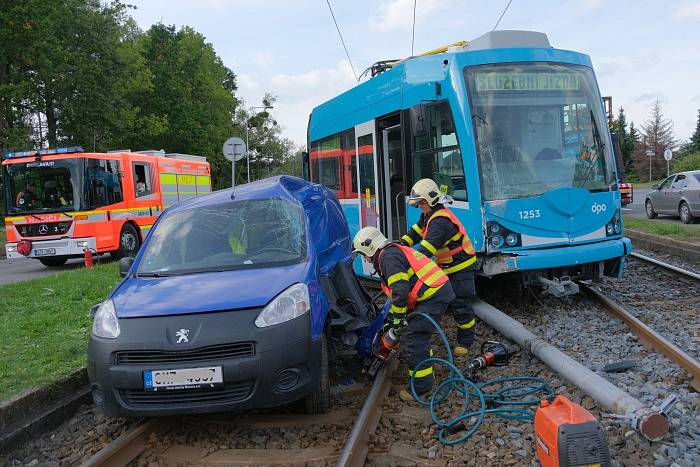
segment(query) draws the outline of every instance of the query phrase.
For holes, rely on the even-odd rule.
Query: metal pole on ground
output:
[[[641,432],[643,436],[652,441],[658,441],[669,432],[669,426],[667,418],[656,408],[649,408],[636,399],[565,354],[541,338],[528,331],[523,325],[482,300],[476,300],[473,305],[476,316],[498,332],[530,352],[568,381],[576,386],[608,410],[622,416],[630,421],[633,428]]]

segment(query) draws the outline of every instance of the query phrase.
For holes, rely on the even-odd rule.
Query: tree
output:
[[[650,117],[642,126],[642,140],[641,151],[637,151],[635,155],[635,163],[638,168],[644,167],[648,168],[651,163],[651,178],[660,178],[666,174],[666,165],[663,154],[666,149],[675,149],[678,143],[673,134],[673,125],[671,121],[663,116],[660,100],[657,99],[653,105]],[[646,151],[653,151],[653,157],[646,156]]]
[[[628,143],[627,150],[630,150],[629,157],[629,166],[625,166],[628,181],[639,181],[641,175],[635,164],[635,155],[641,146],[641,141],[639,131],[634,127],[634,122],[630,122],[629,129],[627,136]]]
[[[619,107],[618,119],[613,120],[612,126],[612,130],[617,136],[619,146],[621,154],[624,171],[626,177],[630,177],[634,172],[633,153],[637,142],[636,137],[632,132],[636,132],[632,123],[630,126],[630,132],[627,131],[626,117],[623,108]]]

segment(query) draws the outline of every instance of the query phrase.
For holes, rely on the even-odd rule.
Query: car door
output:
[[[670,210],[669,191],[676,176],[674,175],[667,178],[659,187],[657,191],[653,192],[651,196],[653,205],[656,212],[661,212],[666,213]]]
[[[686,179],[686,175],[682,174],[676,175],[676,177],[669,190],[667,199],[669,203],[669,211],[677,213],[678,209],[685,186],[687,181]]]

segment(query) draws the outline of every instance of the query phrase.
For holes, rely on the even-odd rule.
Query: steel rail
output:
[[[661,353],[687,371],[693,378],[691,385],[696,391],[700,392],[700,363],[671,342],[646,325],[633,315],[603,294],[583,283],[579,282],[580,288],[587,294],[602,304],[608,312],[625,323],[641,341],[658,352]]]
[[[382,404],[388,393],[391,387],[391,375],[398,365],[398,360],[394,359],[389,365],[383,365],[378,372],[369,393],[367,400],[363,406],[337,462],[337,467],[354,467],[364,465],[368,450],[369,437],[375,430],[381,416],[382,410]]]
[[[672,271],[700,282],[700,274],[695,273],[664,262],[635,252],[631,252],[630,255],[641,260],[648,262],[661,267]]]
[[[81,465],[83,467],[122,467],[126,466],[134,459],[144,452],[149,438],[152,433],[161,433],[172,427],[172,420],[161,418],[151,418],[124,433]]]

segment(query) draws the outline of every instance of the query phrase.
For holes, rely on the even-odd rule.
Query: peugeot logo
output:
[[[175,334],[178,339],[176,343],[183,343],[181,342],[187,343],[189,342],[188,338],[190,331],[187,329],[182,328],[184,329],[177,330]]]
[[[48,225],[44,224],[43,224],[41,225],[40,225],[38,230],[41,235],[44,235],[48,233],[49,229]]]

